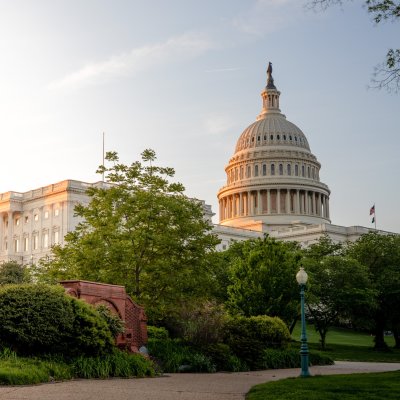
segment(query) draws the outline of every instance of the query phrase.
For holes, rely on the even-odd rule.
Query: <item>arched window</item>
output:
[[[258,166],[259,165],[255,165],[255,171],[254,175],[257,177],[259,173]]]
[[[235,181],[239,180],[238,179],[238,170],[239,169],[235,168]]]
[[[264,175],[262,176],[266,176],[267,172],[267,168],[266,164],[263,164],[262,170],[263,170],[262,174]]]
[[[251,176],[251,167],[249,164],[247,167],[247,178],[250,178]]]
[[[312,171],[312,178],[315,179],[315,169],[313,166]]]
[[[231,172],[231,176],[230,181],[233,182],[234,180],[234,171],[232,168]]]
[[[283,164],[279,164],[279,175],[283,175]]]
[[[306,166],[302,165],[302,176],[305,177],[305,167]]]
[[[275,175],[275,165],[273,164],[271,164],[271,175]]]
[[[291,173],[291,165],[289,164],[287,164],[287,175],[289,175],[290,177]]]
[[[307,171],[307,175],[309,179],[310,177],[310,167],[308,166]]]
[[[243,172],[243,166],[241,166],[240,169],[240,179],[243,179],[243,174],[244,170]]]
[[[298,176],[298,172],[299,172],[297,163],[295,166],[295,176]]]

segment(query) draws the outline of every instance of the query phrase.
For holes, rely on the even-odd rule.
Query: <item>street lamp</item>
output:
[[[300,287],[301,309],[301,347],[300,351],[301,359],[301,372],[300,377],[309,377],[310,373],[308,367],[309,359],[308,355],[309,355],[306,332],[305,312],[304,305],[304,295],[305,287],[307,282],[308,276],[303,267],[300,267],[300,269],[296,275],[296,279]]]

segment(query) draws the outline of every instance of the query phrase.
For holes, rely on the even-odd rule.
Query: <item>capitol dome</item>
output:
[[[227,184],[218,191],[220,218],[220,224],[235,227],[267,231],[301,224],[318,224],[329,222],[329,198],[330,192],[328,186],[320,181],[319,174],[321,166],[316,157],[312,154],[306,137],[299,127],[286,119],[279,108],[280,93],[275,86],[272,74],[272,66],[270,63],[267,72],[267,85],[261,94],[262,100],[262,110],[255,122],[246,128],[238,139],[234,153],[225,169],[227,176]]]

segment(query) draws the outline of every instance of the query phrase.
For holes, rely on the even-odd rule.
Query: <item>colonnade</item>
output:
[[[329,220],[329,197],[322,193],[310,190],[294,189],[264,189],[262,190],[252,190],[231,194],[224,197],[219,200],[220,221],[232,218],[244,216],[252,216],[270,214],[301,214],[321,217]]]

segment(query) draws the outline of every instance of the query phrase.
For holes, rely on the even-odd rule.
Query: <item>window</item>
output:
[[[44,218],[47,219],[48,219],[49,215],[49,213],[50,212],[46,211],[44,213]]]
[[[273,135],[270,135],[270,140],[273,140]]]
[[[254,175],[257,176],[258,176],[259,172],[258,169],[258,165],[255,165],[255,171]]]
[[[289,175],[290,177],[291,173],[291,165],[289,164],[287,164],[287,175]]]
[[[302,176],[305,177],[305,167],[306,166],[302,165]]]
[[[280,140],[280,135],[278,133],[277,138],[277,140]]]
[[[271,164],[271,175],[275,175],[275,165],[273,164]]]
[[[308,178],[310,178],[310,166],[309,168],[308,166],[307,171]]]
[[[251,176],[251,166],[249,166],[251,165],[247,166],[247,177],[250,178]]]
[[[15,219],[15,225],[18,226],[20,225],[20,218],[18,217],[16,218]]]
[[[56,231],[54,233],[54,244],[59,244],[59,233],[60,232]]]
[[[266,164],[263,164],[263,168],[262,166],[263,172],[262,171],[264,177],[265,175],[266,177],[267,172],[267,168]]]
[[[26,253],[29,249],[29,239],[30,238],[26,237],[24,239],[24,250]]]
[[[240,179],[243,179],[243,166],[241,166],[240,169]]]
[[[24,218],[24,222],[27,223],[29,222],[29,216],[25,216]]]
[[[47,231],[45,234],[44,232],[43,239],[43,246],[44,248],[48,248],[49,244],[49,240],[48,242],[49,237]]]
[[[57,207],[54,211],[54,215],[55,217],[59,216],[59,210]]]
[[[298,176],[298,172],[299,172],[297,163],[295,166],[295,176]]]
[[[19,239],[15,239],[14,242],[14,250],[15,252],[19,252]]]
[[[238,180],[238,170],[239,169],[235,168],[235,181]]]
[[[33,237],[33,249],[36,250],[38,249],[38,234],[34,234]]]
[[[283,164],[279,164],[279,175],[283,175]]]
[[[34,214],[34,221],[38,221],[39,219],[39,215],[38,214]]]

